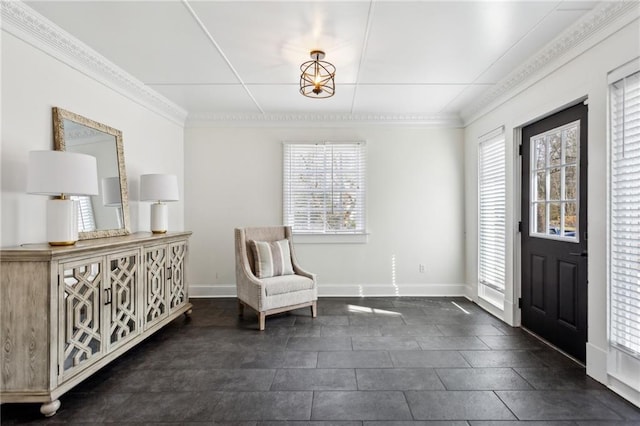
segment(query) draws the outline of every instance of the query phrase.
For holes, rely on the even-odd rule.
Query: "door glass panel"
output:
[[[549,135],[549,160],[551,166],[556,166],[561,164],[562,156],[562,132],[555,131]]]
[[[577,215],[577,204],[574,202],[565,203],[564,216],[564,236],[569,237],[576,237]]]
[[[561,235],[561,227],[562,223],[561,218],[561,203],[549,203],[549,228],[548,232],[552,235]]]
[[[540,203],[536,204],[535,215],[536,219],[534,223],[535,227],[534,233],[546,233],[546,203]]]
[[[549,200],[561,200],[561,168],[555,168],[550,170],[549,175],[550,173],[550,189]]]
[[[578,146],[577,132],[577,128],[571,128],[566,130],[565,135],[565,164],[574,164],[577,162]]]
[[[575,200],[577,196],[577,185],[576,170],[576,166],[567,166],[565,169],[565,200]]]
[[[579,120],[530,138],[531,152],[531,163],[530,192],[531,196],[530,213],[536,219],[531,221],[530,236],[578,242],[579,231],[577,227],[579,183],[578,179],[579,161]]]
[[[537,170],[546,168],[546,144],[544,138],[538,138],[540,139],[535,139],[532,145],[534,147],[534,151],[532,156],[533,158],[533,165],[532,169]]]
[[[536,180],[535,184],[536,190],[537,195],[535,199],[537,201],[546,201],[546,174],[545,170],[540,172],[536,173]]]

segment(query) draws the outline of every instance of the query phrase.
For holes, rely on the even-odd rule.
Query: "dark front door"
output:
[[[521,249],[522,289],[522,325],[572,356],[584,362],[586,358],[587,324],[587,122],[587,106],[581,103],[523,128],[522,135],[522,244]]]

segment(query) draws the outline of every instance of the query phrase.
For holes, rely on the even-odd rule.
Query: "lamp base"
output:
[[[159,202],[151,205],[151,232],[155,234],[162,234],[167,232],[168,228],[168,209],[167,205]]]
[[[67,246],[74,245],[78,239],[77,216],[77,210],[75,201],[67,199],[50,199],[47,203],[47,239],[50,246]]]

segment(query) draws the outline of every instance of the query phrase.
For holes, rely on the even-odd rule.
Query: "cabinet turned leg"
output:
[[[57,410],[60,408],[61,404],[59,400],[55,400],[48,403],[44,403],[40,408],[40,412],[46,417],[50,417],[56,414]]]
[[[192,313],[192,309],[190,309],[184,312],[185,317],[191,317]]]

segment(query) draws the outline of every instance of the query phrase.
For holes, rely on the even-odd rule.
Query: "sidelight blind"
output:
[[[292,227],[295,233],[324,234],[361,234],[366,232],[365,219],[365,173],[366,159],[364,142],[324,142],[320,143],[285,143],[283,163],[283,201],[284,223]]]
[[[611,144],[610,167],[610,204],[609,223],[610,239],[609,243],[610,341],[612,345],[640,360],[640,71],[612,83],[610,87],[610,138]]]
[[[479,256],[478,263],[479,283],[489,289],[479,289],[479,294],[492,303],[502,305],[502,295],[505,289],[506,269],[506,166],[504,129],[502,127],[480,138],[478,171],[479,175]]]

